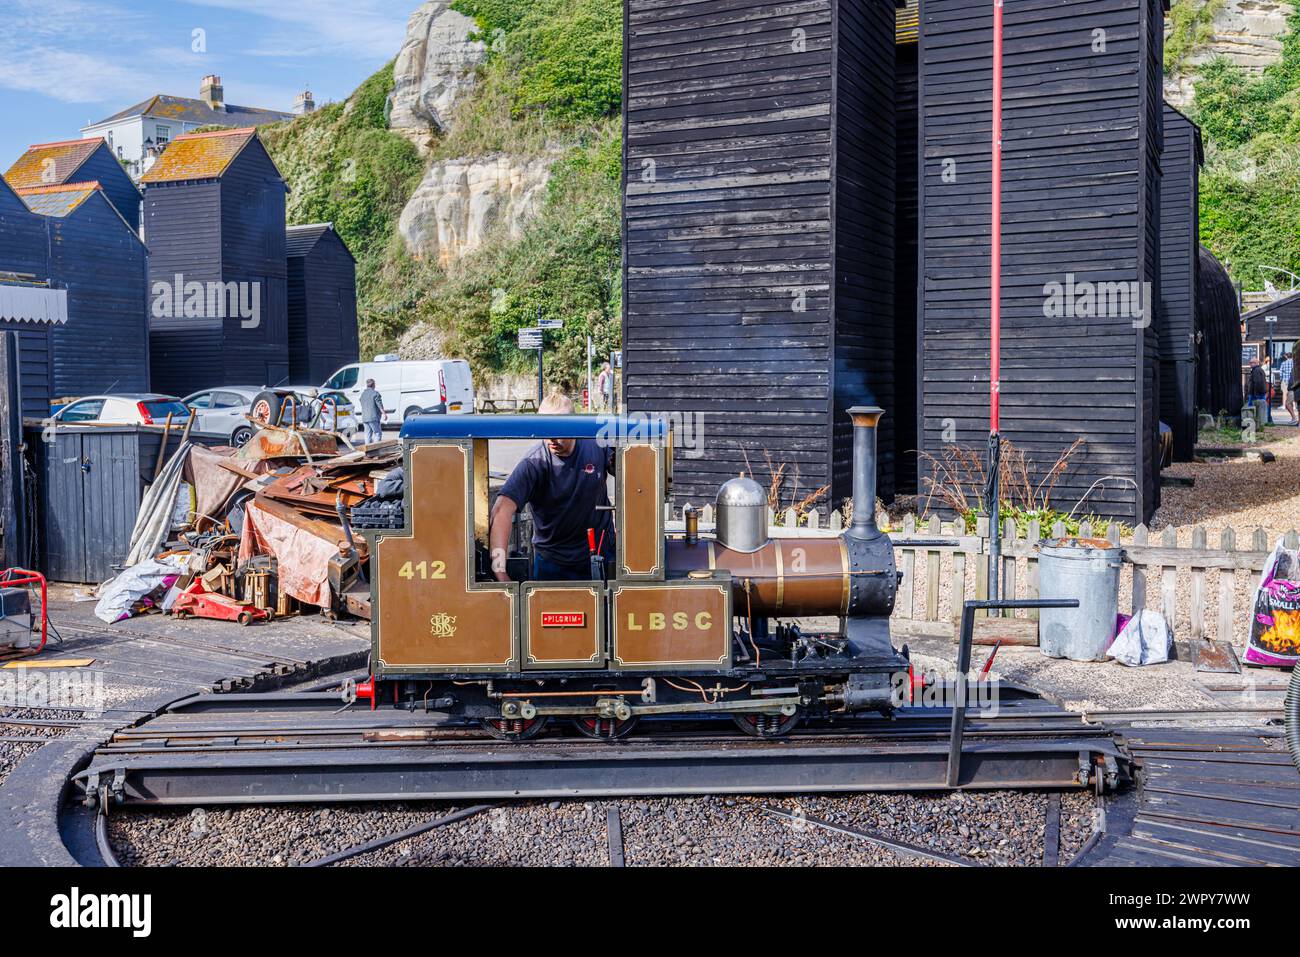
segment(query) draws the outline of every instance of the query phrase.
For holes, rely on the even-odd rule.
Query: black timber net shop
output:
[[[878,486],[882,497],[928,491],[934,460],[964,449],[982,460],[989,436],[993,3],[988,0],[801,0],[789,3],[628,0],[625,6],[624,177],[624,373],[627,410],[692,417],[704,455],[680,454],[674,473],[675,503],[705,504],[722,481],[743,471],[763,482],[780,468],[790,498],[828,487],[818,507],[838,508],[850,493],[851,430],[846,408],[863,403],[882,406]],[[1199,405],[1207,395],[1227,410],[1240,410],[1238,312],[1225,272],[1198,245],[1196,178],[1202,158],[1200,131],[1162,98],[1163,6],[1161,0],[1008,0],[1004,6],[1001,223],[1001,434],[1026,460],[1036,482],[1073,446],[1055,483],[1051,505],[1138,524],[1159,506],[1161,464],[1190,457]]]

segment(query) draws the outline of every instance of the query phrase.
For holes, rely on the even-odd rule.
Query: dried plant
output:
[[[938,455],[922,452],[920,456],[930,464],[931,474],[923,479],[926,515],[935,502],[963,515],[970,515],[981,511],[983,494],[988,478],[985,451],[949,444]],[[1082,438],[1075,439],[1036,480],[1039,470],[1023,451],[1004,438],[1001,442],[1001,456],[999,473],[1002,502],[1021,512],[1034,513],[1052,511],[1052,495],[1071,459],[1085,444]]]
[[[799,469],[797,462],[790,470],[789,463],[776,463],[769,451],[765,449],[763,453],[769,480],[767,491],[768,505],[777,516],[792,508],[799,520],[803,520],[829,492],[830,485],[822,486],[801,495]],[[757,476],[751,464],[746,450],[742,450],[746,465],[746,474],[757,481]],[[789,491],[786,490],[787,481],[789,477]]]

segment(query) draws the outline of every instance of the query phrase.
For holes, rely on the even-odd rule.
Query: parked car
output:
[[[400,425],[407,417],[429,413],[468,414],[475,411],[475,396],[470,368],[466,360],[417,360],[407,361],[377,357],[377,361],[349,364],[336,371],[318,391],[341,392],[356,406],[367,379],[374,379],[388,415],[387,425]]]
[[[190,409],[177,397],[151,393],[85,396],[65,404],[52,414],[55,422],[70,424],[80,423],[162,425],[171,413],[172,425],[184,427],[190,417]]]
[[[231,444],[238,447],[246,443],[256,429],[249,416],[258,422],[281,423],[291,414],[298,425],[326,428],[349,435],[360,427],[346,396],[326,392],[317,398],[314,387],[225,386],[192,394],[183,400],[196,414],[195,430],[202,432],[229,436]],[[326,395],[337,395],[334,405],[324,401]],[[293,413],[286,413],[286,408],[293,408]],[[334,410],[338,411],[336,428]]]

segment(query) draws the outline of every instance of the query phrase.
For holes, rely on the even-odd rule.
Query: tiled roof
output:
[[[286,257],[305,256],[315,245],[324,234],[332,229],[332,223],[320,223],[316,224],[298,225],[286,227]]]
[[[55,185],[69,182],[77,170],[105,141],[101,136],[60,142],[32,145],[9,169],[4,175],[5,180],[15,188]]]
[[[225,104],[222,110],[214,110],[205,100],[161,94],[157,94],[93,125],[97,125],[137,116],[147,116],[158,119],[169,119],[202,125],[218,125],[228,127],[255,126],[292,119],[294,114],[259,108]]]
[[[80,206],[87,198],[101,188],[98,181],[86,182],[49,186],[18,188],[16,191],[31,211],[40,215],[60,217],[67,216]]]
[[[140,179],[144,184],[220,178],[231,162],[256,135],[256,130],[249,128],[185,135],[173,139],[155,163]]]

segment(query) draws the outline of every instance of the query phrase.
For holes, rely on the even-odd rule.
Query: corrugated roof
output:
[[[286,227],[286,257],[305,256],[315,245],[324,234],[332,229],[332,223],[320,223],[290,226]]]
[[[15,190],[32,212],[46,216],[65,217],[79,207],[86,199],[101,187],[98,181],[49,186],[20,188]]]
[[[5,180],[15,188],[34,187],[64,184],[72,180],[75,173],[105,141],[101,136],[83,139],[32,145],[9,169],[4,175]]]
[[[919,0],[907,0],[906,7],[896,9],[896,44],[907,44],[919,42]]]
[[[92,125],[97,125],[138,116],[148,116],[159,119],[169,119],[202,125],[219,125],[229,127],[255,126],[292,119],[294,114],[273,110],[228,104],[221,110],[214,110],[205,100],[162,94],[157,94]]]
[[[233,160],[257,134],[252,127],[197,134],[187,134],[176,138],[169,144],[155,163],[140,179],[145,184],[219,178]]]

